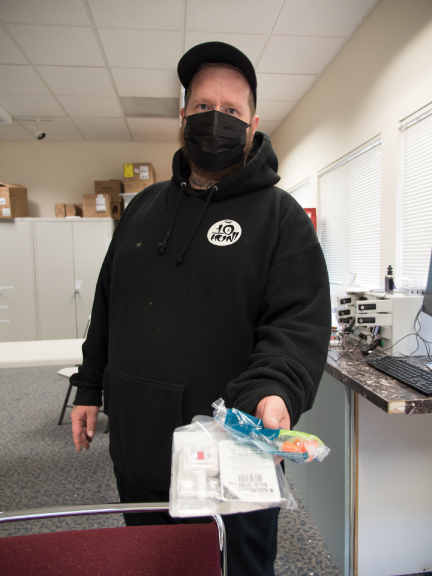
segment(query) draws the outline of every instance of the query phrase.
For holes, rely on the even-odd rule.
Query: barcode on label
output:
[[[261,482],[263,481],[262,476],[261,474],[243,474],[238,476],[238,481],[241,482]]]

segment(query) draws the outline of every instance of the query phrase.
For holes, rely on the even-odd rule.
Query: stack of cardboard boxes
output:
[[[78,206],[74,213],[72,207],[77,205],[61,204],[56,204],[55,213],[57,217],[79,216],[88,217],[111,217],[115,220],[119,220],[124,209],[133,196],[147,187],[156,182],[156,177],[154,169],[151,163],[134,163],[130,164],[124,164],[124,184],[121,180],[94,181],[95,190],[94,194],[83,194],[82,214],[78,212]],[[68,213],[68,205],[70,208]]]
[[[0,219],[9,219],[17,217],[28,217],[29,213],[27,189],[19,184],[10,184],[0,183]]]

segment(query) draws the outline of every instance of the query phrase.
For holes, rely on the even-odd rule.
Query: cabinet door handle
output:
[[[82,287],[83,283],[83,281],[81,281],[75,280],[75,297],[79,295],[81,287]]]

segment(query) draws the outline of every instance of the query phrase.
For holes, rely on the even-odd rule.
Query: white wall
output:
[[[0,182],[19,183],[28,188],[30,217],[54,217],[54,206],[56,202],[75,203],[82,202],[82,194],[94,193],[94,180],[123,179],[123,163],[146,162],[152,163],[156,172],[157,182],[171,178],[172,156],[179,146],[175,143],[98,143],[94,142],[58,143],[39,141],[41,142],[0,142]]]
[[[388,264],[396,265],[396,244],[397,234],[396,207],[400,168],[400,142],[399,121],[432,101],[432,0],[381,0],[346,44],[306,95],[272,136],[273,145],[279,158],[280,187],[289,189],[307,178],[311,181],[312,206],[317,206],[317,172],[378,134],[382,134],[382,211],[381,278]]]

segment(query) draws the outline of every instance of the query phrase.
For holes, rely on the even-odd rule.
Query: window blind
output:
[[[310,181],[308,180],[299,184],[288,190],[288,194],[289,192],[303,208],[309,208],[314,207],[311,205],[310,190]]]
[[[431,255],[432,239],[432,108],[400,126],[402,130],[402,176],[400,222],[401,226],[400,261],[401,272],[402,276],[410,278],[413,285],[425,288]]]
[[[339,284],[346,273],[352,272],[356,274],[355,283],[371,287],[380,286],[380,231],[381,209],[381,139],[377,138],[362,146],[319,173],[319,196],[320,208],[319,215],[321,243],[328,267],[331,284]]]

